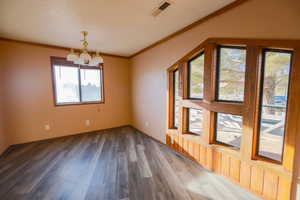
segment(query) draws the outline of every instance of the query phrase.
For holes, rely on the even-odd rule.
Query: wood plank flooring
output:
[[[154,199],[161,200],[188,200],[192,199],[207,200],[258,200],[259,198],[248,192],[234,185],[229,181],[218,175],[208,171],[192,161],[185,158],[159,143],[143,135],[131,127],[123,127],[113,129],[45,141],[22,145],[13,146],[0,157],[0,200],[12,199],[16,200],[20,199],[24,200],[45,199],[88,200],[92,199],[103,200],[150,200]]]

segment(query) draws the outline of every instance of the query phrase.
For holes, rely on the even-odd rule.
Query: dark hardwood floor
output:
[[[0,157],[0,199],[24,199],[29,200],[40,199],[60,199],[77,200],[86,199],[109,200],[150,200],[154,199],[167,200],[203,199],[230,200],[254,200],[259,198],[234,185],[224,178],[208,171],[197,164],[179,155],[165,146],[160,144],[145,136],[130,127],[123,127],[114,129],[79,135],[22,145],[13,146]]]

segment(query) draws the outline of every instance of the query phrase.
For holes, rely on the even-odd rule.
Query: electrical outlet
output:
[[[85,122],[86,126],[90,126],[90,122],[91,124],[90,120],[86,120]]]
[[[147,127],[149,126],[149,122],[147,120],[145,123],[146,128]]]
[[[48,124],[47,123],[44,127],[45,130],[48,131],[50,130],[50,125]]]

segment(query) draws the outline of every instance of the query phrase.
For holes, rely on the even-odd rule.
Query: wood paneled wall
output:
[[[300,48],[300,40],[273,40],[212,38],[205,41],[181,59],[168,69],[169,78],[168,103],[168,125],[166,142],[169,147],[195,161],[202,165],[208,169],[224,176],[243,187],[268,200],[289,200],[291,195],[296,138],[297,132],[300,128],[298,121],[300,117],[300,107],[298,102],[300,101]],[[262,51],[267,48],[284,49],[293,51],[293,58],[292,69],[290,78],[288,108],[284,144],[284,152],[282,162],[276,162],[273,160],[264,158],[258,155],[259,122],[260,96],[260,86],[262,66]],[[240,103],[218,101],[216,97],[217,47],[220,45],[242,46],[247,48],[246,64],[245,91],[244,102]],[[239,150],[230,147],[219,143],[215,140],[216,133],[215,129],[216,119],[216,113],[221,113],[231,114],[243,116],[243,130],[241,140],[241,145]],[[201,52],[205,52],[204,69],[204,95],[203,99],[193,99],[188,96],[188,61]],[[190,108],[203,110],[203,126],[201,136],[191,133],[187,130],[188,124],[187,110]],[[174,127],[174,91],[172,74],[175,70],[179,70],[180,74],[179,89],[179,127]]]
[[[193,140],[188,138],[183,135],[171,134],[167,134],[166,139],[167,145],[174,150],[195,161],[208,169],[228,178],[242,187],[262,197],[267,200],[289,200],[291,187],[292,177],[285,174],[280,174],[275,170],[271,170],[263,166],[253,162],[253,163],[240,159],[224,150],[220,150],[212,145],[207,145],[198,143]]]

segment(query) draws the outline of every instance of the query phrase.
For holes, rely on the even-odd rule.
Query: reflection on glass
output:
[[[55,65],[54,68],[55,79],[56,89],[56,95],[57,103],[69,103],[74,102],[76,103],[80,101],[79,96],[79,89],[78,72],[78,68],[74,67],[65,66],[61,66]]]
[[[244,99],[245,72],[246,56],[246,50],[242,48],[221,47],[219,54],[219,62],[218,93],[218,100],[233,101],[243,101]]]
[[[177,71],[174,71],[174,113],[175,111],[174,116],[174,125],[175,127],[179,127],[179,113],[180,115],[179,111],[180,107],[179,109],[179,99],[180,101],[179,92],[179,70],[175,70]]]
[[[216,141],[226,144],[239,149],[240,147],[242,133],[243,121],[242,116],[228,114],[218,113],[217,116],[217,124],[216,129],[217,127],[216,134]]]
[[[189,109],[189,132],[194,133],[198,135],[202,135],[201,134],[203,130],[203,113],[201,109]]]
[[[189,97],[192,98],[198,98],[202,99],[203,98],[203,94],[204,68],[204,54],[202,54],[191,61],[190,60],[189,66],[190,74],[189,93]]]
[[[100,70],[98,69],[80,69],[81,76],[81,89],[82,101],[85,102],[90,102],[101,101],[101,87],[100,82],[101,84],[100,77]]]
[[[263,77],[263,93],[261,105],[260,135],[259,140],[259,150],[258,154],[260,155],[274,160],[281,161],[282,158],[285,129],[285,119],[287,107],[289,78],[291,58],[291,52],[282,52],[267,50],[264,55],[265,57]]]

